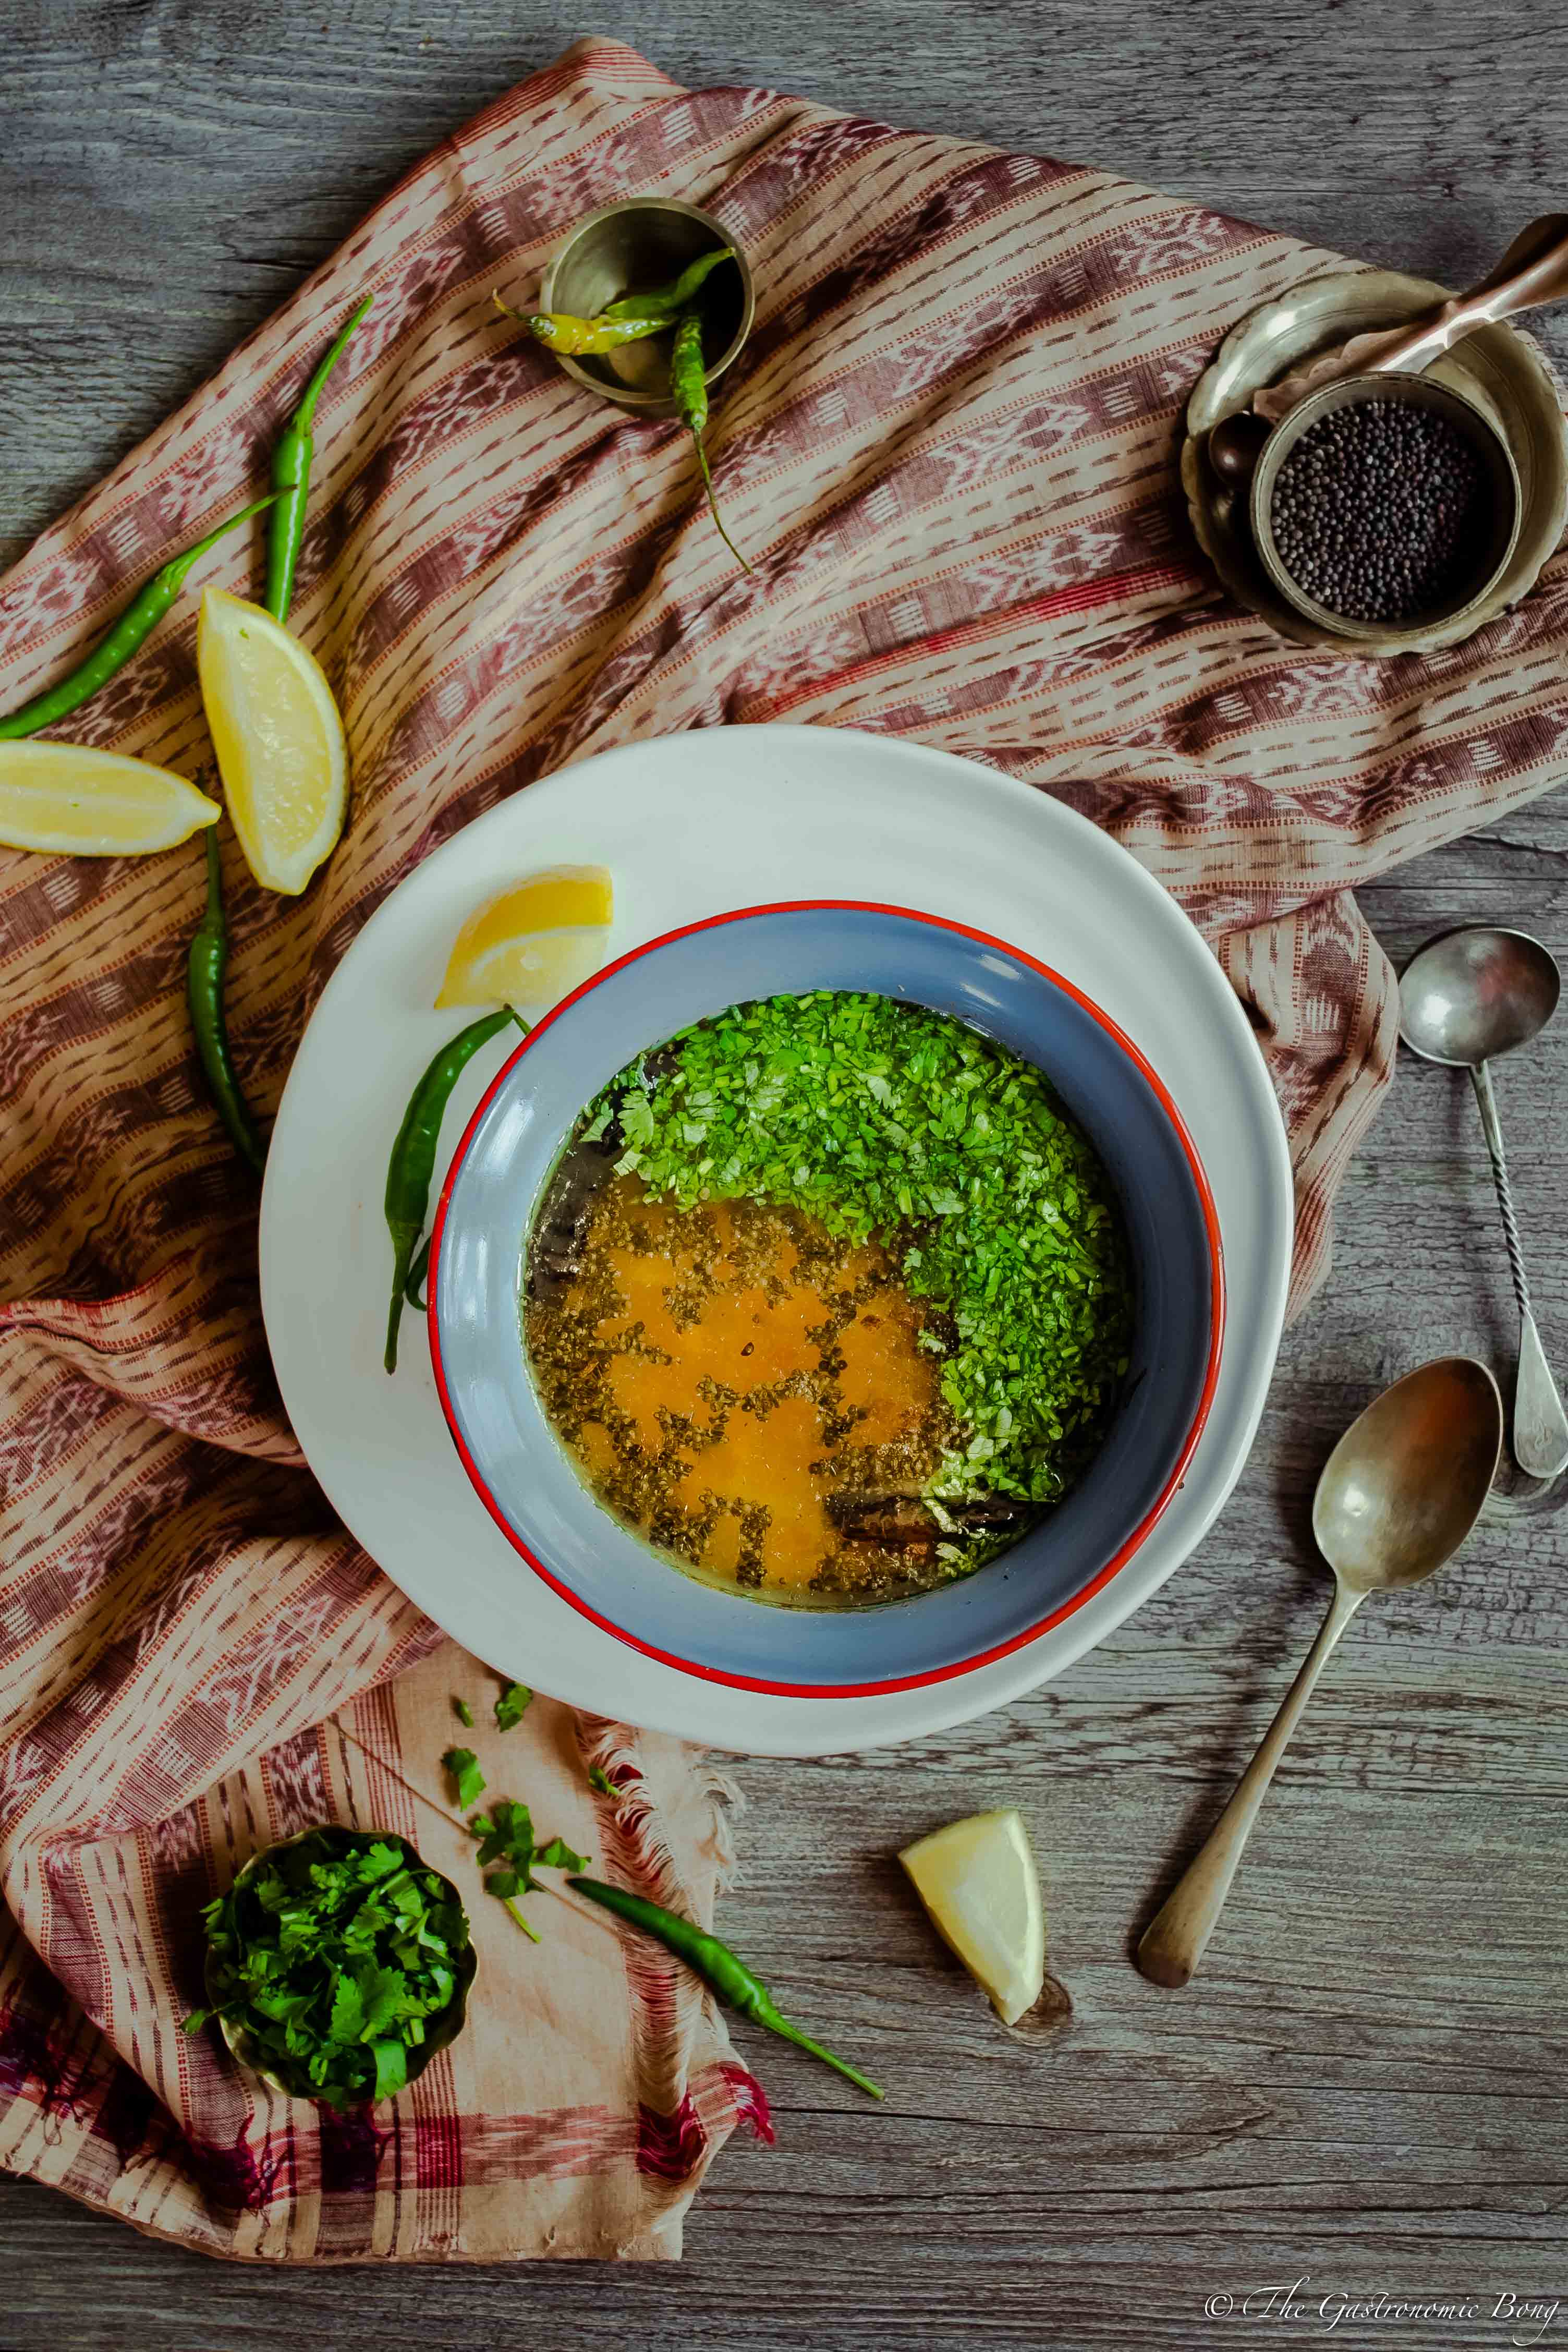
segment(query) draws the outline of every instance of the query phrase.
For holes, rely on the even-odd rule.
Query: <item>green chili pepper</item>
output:
[[[761,2026],[811,2053],[877,2100],[885,2094],[860,2072],[784,2020],[766,1986],[720,1939],[655,1903],[591,1877],[573,1875],[566,1883],[573,1889],[660,1941],[706,1982],[719,1999]]]
[[[276,502],[276,491],[241,509],[184,552],[162,567],[142,587],[110,631],[71,674],[0,720],[0,740],[29,737],[84,703],[131,659],[173,602],[187,575],[199,559],[233,530]]]
[[[350,314],[308,382],[300,401],[273,451],[271,477],[278,501],[269,521],[265,607],[279,623],[287,623],[297,562],[304,533],[310,468],[314,452],[313,425],[318,401],[339,358],[371,304],[374,295],[367,295]]]
[[[703,440],[708,418],[708,405],[701,320],[695,312],[687,311],[677,327],[670,363],[671,392],[679,418],[691,431],[713,520],[727,547],[749,574],[753,569],[730,539],[719,514]]]
[[[232,1064],[224,1015],[223,989],[230,943],[222,899],[221,867],[215,826],[206,834],[208,891],[206,910],[193,936],[188,958],[187,984],[190,1011],[201,1063],[214,1106],[235,1148],[258,1175],[265,1168],[266,1150],[245,1100]]]
[[[627,297],[606,307],[595,316],[598,322],[631,317],[644,318],[657,311],[666,324],[674,323],[715,268],[725,261],[737,259],[734,247],[726,246],[703,253],[673,280],[662,288]]]
[[[528,1025],[508,1006],[474,1021],[436,1054],[413,1089],[390,1156],[384,1199],[385,1216],[394,1252],[394,1268],[384,1357],[385,1371],[395,1372],[399,1325],[416,1251],[423,1231],[443,1116],[456,1081],[473,1055],[511,1021],[526,1033]]]
[[[570,356],[601,354],[659,333],[675,322],[709,276],[722,262],[737,258],[734,247],[723,247],[704,253],[664,287],[628,295],[587,319],[565,312],[519,313],[510,309],[497,292],[492,298],[502,313],[526,327],[534,337],[552,349]]]
[[[407,1303],[420,1312],[427,1311],[427,1298],[423,1291],[427,1279],[432,1239],[427,1235],[422,1243],[410,1268],[404,1286],[404,1293]]]
[[[662,310],[643,310],[633,304],[620,316],[587,319],[566,313],[549,312],[526,314],[512,310],[496,292],[492,299],[501,313],[526,328],[538,340],[558,352],[571,356],[604,353],[664,331],[670,324],[669,315]]]
[[[187,956],[187,996],[199,1058],[214,1104],[235,1148],[259,1176],[264,1171],[267,1145],[260,1137],[232,1063],[223,989],[230,945],[222,892],[222,875],[216,825],[206,832],[207,898],[204,914],[193,936]]]

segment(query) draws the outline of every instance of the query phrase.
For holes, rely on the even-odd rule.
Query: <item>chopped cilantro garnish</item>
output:
[[[504,1731],[515,1727],[521,1719],[533,1696],[532,1690],[517,1682],[507,1682],[495,1703],[494,1712],[497,1729]]]
[[[449,2008],[467,1975],[468,1921],[448,1888],[403,1841],[326,1829],[277,1849],[205,1910],[214,2006],[187,2017],[185,2030],[193,2033],[216,2013],[246,2037],[258,2062],[272,2069],[295,2095],[342,2107],[395,2094],[408,2081],[408,2051],[426,2042],[430,2023]]]
[[[466,1811],[476,1803],[486,1784],[473,1750],[455,1747],[444,1752],[442,1761],[455,1780],[458,1806]]]
[[[512,1800],[498,1800],[491,1805],[489,1825],[484,1829],[476,1861],[487,1873],[485,1883],[487,1893],[507,1904],[517,1924],[537,1941],[538,1937],[513,1899],[538,1885],[531,1873],[535,1864],[575,1870],[585,1867],[583,1860],[557,1835],[542,1846],[537,1846],[528,1806]],[[498,1863],[502,1867],[492,1869],[487,1866]]]
[[[803,1210],[838,1235],[882,1241],[896,1257],[908,1289],[939,1311],[922,1340],[940,1357],[940,1391],[961,1434],[946,1451],[926,1498],[998,1493],[1049,1505],[1069,1490],[1098,1439],[1127,1366],[1132,1289],[1119,1219],[1105,1171],[1040,1071],[956,1019],[877,994],[823,992],[744,1003],[676,1037],[656,1081],[641,1061],[614,1078],[590,1113],[589,1132],[618,1115],[622,1147],[616,1167],[688,1209],[709,1198],[747,1198]],[[974,1564],[977,1548],[952,1544],[955,1564]]]
[[[464,1727],[473,1727],[475,1719],[471,1707],[466,1700],[460,1696],[454,1696],[452,1703],[454,1712]]]
[[[604,1769],[598,1765],[589,1767],[588,1775],[590,1785],[598,1792],[612,1799],[619,1797],[619,1791]]]

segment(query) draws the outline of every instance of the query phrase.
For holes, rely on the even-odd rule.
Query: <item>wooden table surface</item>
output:
[[[895,2088],[885,2111],[743,2031],[775,2105],[778,2147],[731,2145],[690,2217],[682,2267],[256,2273],[160,2246],[33,2185],[0,2181],[0,2347],[491,2347],[871,2352],[871,2348],[1238,2347],[1326,2336],[1338,2347],[1568,2344],[1564,2011],[1566,1519],[1490,1520],[1437,1585],[1369,1606],[1301,1729],[1199,1979],[1182,1995],[1151,1990],[1128,1965],[1130,1944],[1250,1751],[1312,1634],[1327,1594],[1307,1533],[1312,1484],[1333,1436],[1380,1385],[1428,1355],[1457,1349],[1511,1370],[1514,1314],[1478,1123],[1460,1079],[1409,1063],[1343,1190],[1330,1286],[1286,1341],[1259,1442],[1235,1497],[1195,1559],[1111,1640],[1029,1701],[919,1747],[803,1764],[747,1762],[742,1877],[725,1916],[792,2008]],[[10,0],[0,180],[0,564],[180,401],[426,147],[581,29],[503,0]],[[1297,0],[1289,11],[1192,0],[789,0],[786,7],[632,0],[601,22],[686,82],[764,81],[904,123],[1092,160],[1375,259],[1464,283],[1531,215],[1562,202],[1568,130],[1568,0]],[[966,1811],[1014,1801],[1027,1811],[1047,1880],[1052,1962],[1076,2003],[1072,2024],[1043,2047],[1011,2043],[925,1928],[893,1858],[909,1836]],[[1396,959],[1440,925],[1470,918],[1523,924],[1568,958],[1568,795],[1560,793],[1369,890],[1368,915]],[[1568,1252],[1561,1142],[1568,1090],[1568,1017],[1498,1081],[1545,1345],[1568,1372]],[[1384,2297],[1468,2302],[1475,2318],[1333,2317],[1336,2305]],[[1245,2301],[1291,2287],[1307,2315],[1292,2323]],[[1507,2302],[1563,2294],[1551,2321],[1509,2319]],[[1543,334],[1568,361],[1568,313]]]

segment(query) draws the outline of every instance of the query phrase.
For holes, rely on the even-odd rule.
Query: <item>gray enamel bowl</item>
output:
[[[1174,1105],[1147,1063],[1111,1021],[1060,976],[1004,942],[913,910],[817,901],[737,912],[655,940],[605,970],[536,1027],[491,1087],[455,1156],[434,1223],[429,1327],[437,1386],[462,1461],[490,1515],[529,1566],[585,1616],[643,1653],[703,1678],[802,1697],[857,1696],[952,1678],[1030,1641],[1070,1613],[1125,1565],[1168,1505],[1203,1429],[1217,1377],[1224,1311],[1218,1223],[1204,1171]],[[960,1018],[1040,1066],[1095,1145],[1119,1195],[1134,1263],[1135,1330],[1129,1377],[1102,1451],[1069,1498],[1009,1552],[958,1583],[876,1607],[818,1612],[770,1605],[691,1578],[630,1533],[590,1493],[554,1435],[537,1396],[521,1343],[519,1303],[525,1241],[540,1195],[584,1106],[631,1058],[736,1002],[823,988],[884,992]]]

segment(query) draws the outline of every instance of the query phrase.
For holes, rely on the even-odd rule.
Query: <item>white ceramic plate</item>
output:
[[[392,1578],[451,1634],[501,1672],[570,1703],[735,1750],[810,1756],[908,1738],[974,1717],[1049,1678],[1103,1638],[1182,1562],[1211,1523],[1234,1486],[1253,1438],[1278,1346],[1290,1264],[1293,1205],[1285,1137],[1272,1090],[1246,1017],[1201,939],[1166,892],[1092,824],[1029,787],[954,756],[841,729],[710,730],[625,747],[531,786],[448,842],[402,885],[366,926],[327,986],[295,1058],[270,1147],[261,1216],[260,1274],[266,1326],[286,1406],[310,1464],[341,1518]],[[580,1616],[529,1571],[490,1520],[464,1472],[443,1420],[420,1317],[406,1313],[398,1375],[381,1369],[391,1260],[382,1208],[387,1154],[413,1080],[458,1021],[431,1009],[456,929],[478,901],[544,866],[603,863],[616,883],[612,956],[678,926],[764,900],[833,896],[899,902],[989,930],[1048,962],[1091,995],[1145,1052],[1186,1117],[1212,1183],[1220,1222],[1228,1307],[1220,1376],[1209,1422],[1179,1493],[1141,1549],[1099,1593],[1040,1639],[967,1675],[919,1689],[852,1699],[791,1698],[725,1687],[648,1659]],[[470,1064],[448,1109],[436,1179],[509,1047],[502,1035]]]

